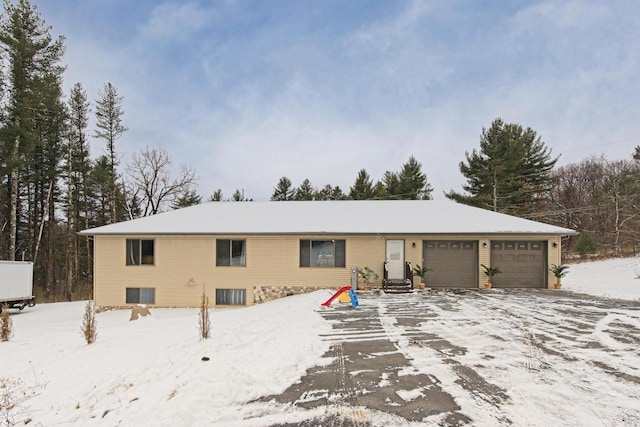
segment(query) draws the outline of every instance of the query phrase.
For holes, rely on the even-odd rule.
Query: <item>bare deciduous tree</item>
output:
[[[592,236],[600,249],[617,256],[621,250],[636,252],[640,230],[640,218],[638,206],[640,206],[640,164],[631,160],[609,161],[604,156],[588,158],[579,163],[561,167],[554,172],[554,185],[549,194],[550,209],[532,218],[542,217],[548,222],[577,230],[585,236]],[[585,237],[580,239],[574,236],[569,241],[569,249],[581,240],[579,247],[584,244]]]
[[[180,195],[190,190],[198,182],[194,171],[190,166],[182,165],[176,178],[171,178],[171,159],[168,153],[163,149],[145,147],[139,154],[134,154],[131,162],[126,169],[128,179],[126,183],[127,193],[127,200],[137,200],[140,205],[140,216],[147,216],[157,214],[167,207]]]

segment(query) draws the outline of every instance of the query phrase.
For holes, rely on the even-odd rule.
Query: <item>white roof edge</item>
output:
[[[385,201],[302,201],[280,202],[210,202],[160,214],[81,231],[80,235],[90,236],[99,235],[261,235],[286,234],[290,235],[349,234],[405,234],[455,234],[459,235],[476,234],[487,234],[573,235],[578,233],[573,230],[448,201],[417,201],[413,200]]]

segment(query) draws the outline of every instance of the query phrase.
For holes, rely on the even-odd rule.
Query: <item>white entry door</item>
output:
[[[404,271],[405,267],[404,254],[404,240],[386,240],[386,258],[389,271],[388,276],[389,279],[404,279]]]

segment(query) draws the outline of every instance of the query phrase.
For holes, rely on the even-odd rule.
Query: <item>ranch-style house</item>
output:
[[[215,306],[245,306],[277,297],[324,288],[333,289],[356,283],[356,271],[366,266],[379,275],[372,286],[385,288],[394,284],[413,286],[412,266],[420,265],[430,269],[426,276],[427,288],[480,288],[487,281],[482,265],[497,267],[503,272],[492,279],[494,288],[549,288],[554,282],[548,267],[561,262],[561,237],[576,234],[572,230],[452,202],[453,201],[302,201],[280,202],[211,202],[147,217],[81,231],[94,240],[94,298],[97,306],[122,306],[144,304],[167,307],[198,307],[204,290]]]

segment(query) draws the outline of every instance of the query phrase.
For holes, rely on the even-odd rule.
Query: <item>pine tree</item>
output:
[[[245,201],[244,193],[240,189],[236,189],[233,194],[231,200],[232,201]]]
[[[213,202],[219,202],[223,200],[223,194],[221,189],[217,189],[209,198],[208,201]]]
[[[280,179],[277,185],[274,189],[274,191],[271,197],[271,201],[285,201],[292,200],[295,191],[292,187],[292,183],[290,179],[284,176],[280,178]]]
[[[35,137],[29,160],[26,164],[29,177],[27,181],[27,205],[32,207],[28,230],[34,241],[32,252],[32,259],[37,267],[40,259],[39,282],[52,292],[56,292],[56,284],[62,281],[57,276],[58,271],[56,267],[64,259],[61,255],[64,244],[64,238],[57,225],[57,208],[61,195],[59,184],[63,174],[64,147],[66,128],[66,112],[62,89],[62,76],[63,68],[52,64],[35,78],[34,85],[38,95],[34,100],[33,126]],[[43,274],[46,280],[41,280]]]
[[[551,158],[550,150],[532,128],[523,129],[520,124],[506,124],[499,118],[494,121],[489,129],[483,129],[480,141],[480,151],[475,149],[470,153],[465,153],[466,162],[460,162],[460,170],[468,182],[462,187],[469,195],[461,194],[451,191],[445,195],[449,198],[464,203],[507,213],[520,214],[533,211],[537,202],[545,198],[552,185],[551,173],[557,160]]]
[[[53,194],[47,189],[52,186],[59,171],[57,147],[46,147],[44,139],[57,144],[61,116],[57,96],[60,92],[61,75],[64,69],[58,65],[64,53],[63,37],[52,40],[50,30],[35,7],[29,0],[19,0],[15,5],[5,0],[4,13],[0,22],[0,48],[4,51],[3,64],[8,71],[6,82],[7,96],[3,118],[1,158],[6,159],[2,179],[8,186],[9,209],[6,213],[8,229],[7,259],[15,261],[18,238],[26,240],[22,246],[35,252],[36,223],[43,218],[42,212],[35,212],[35,204],[22,208],[21,191],[24,180],[30,185],[31,195],[37,198],[37,207],[43,209],[47,202],[41,198]],[[22,218],[31,221],[25,233],[19,237],[20,209],[27,209]],[[49,212],[55,209],[52,202]]]
[[[397,195],[399,194],[399,179],[397,173],[389,171],[386,171],[383,175],[382,179],[376,184],[375,191],[375,197],[379,199],[398,199]]]
[[[314,199],[314,194],[316,190],[312,185],[309,180],[310,179],[305,179],[300,186],[296,189],[294,193],[293,200],[304,201],[310,201]]]
[[[332,185],[328,184],[326,186],[316,192],[314,196],[314,200],[344,200],[348,198],[342,191],[340,187],[338,186],[333,187]]]
[[[67,291],[70,295],[74,278],[78,279],[83,274],[87,284],[91,282],[92,270],[92,252],[89,239],[85,237],[81,238],[76,234],[79,230],[89,228],[90,207],[89,180],[89,175],[91,168],[90,154],[87,139],[87,133],[89,106],[86,93],[80,83],[76,83],[71,90],[68,102],[68,115],[66,153],[67,191],[66,197],[67,203],[66,213],[67,219],[67,255],[65,260],[67,268]],[[83,247],[81,252],[80,247],[81,241]]]
[[[410,156],[409,160],[402,167],[401,171],[397,174],[398,180],[397,194],[396,195],[398,199],[413,200],[427,200],[431,199],[432,186],[428,184],[426,175],[422,171],[422,165],[418,162],[414,156]]]
[[[361,169],[358,173],[354,184],[350,189],[349,198],[353,200],[369,200],[374,198],[375,192],[373,182],[365,169]]]
[[[202,201],[202,196],[198,195],[195,190],[187,190],[184,192],[175,199],[171,206],[173,210],[191,206],[200,204]]]
[[[118,95],[116,88],[111,83],[107,83],[99,94],[99,98],[96,104],[96,110],[97,128],[94,134],[95,137],[103,140],[106,144],[106,150],[108,162],[110,178],[109,185],[109,198],[108,200],[111,218],[111,222],[117,222],[119,218],[117,198],[118,186],[118,174],[117,169],[119,165],[119,160],[115,145],[117,140],[128,130],[122,123],[122,117],[124,113],[122,107],[123,101],[123,97]]]
[[[94,162],[93,166],[90,173],[90,179],[92,206],[92,214],[90,227],[102,226],[110,223],[112,213],[110,208],[111,192],[111,171],[109,158],[105,155],[100,155]]]

